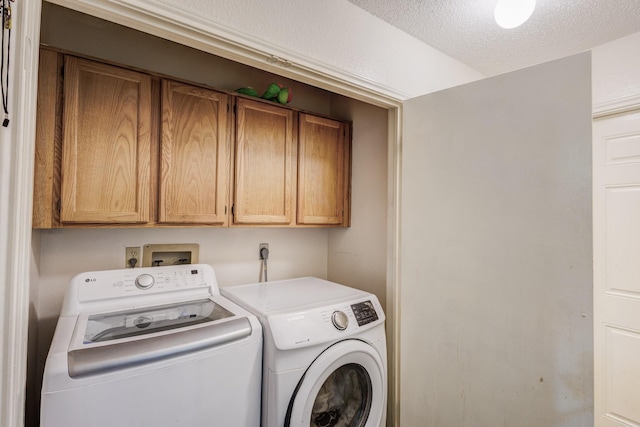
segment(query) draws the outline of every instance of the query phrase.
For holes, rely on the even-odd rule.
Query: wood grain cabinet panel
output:
[[[33,212],[32,224],[33,228],[53,228],[59,226],[59,219],[58,202],[60,198],[61,129],[62,93],[62,70],[64,59],[62,54],[47,50],[41,50],[39,56],[38,94],[37,96],[34,181]]]
[[[64,223],[144,223],[149,221],[150,164],[151,76],[137,72],[73,57],[66,57],[65,61],[61,201],[60,221]]]
[[[316,116],[300,112],[299,117],[298,178],[297,203],[297,223],[305,225],[337,225],[348,226],[349,218],[350,147],[349,126],[344,122]]]
[[[223,225],[228,223],[227,207],[229,178],[228,117],[229,96],[222,93],[169,80],[164,80],[162,86],[162,135],[160,149],[161,154],[158,219],[160,223],[173,223]]]
[[[351,124],[299,111],[289,107],[258,99],[232,95],[196,85],[65,54],[41,48],[38,92],[33,228],[78,227],[243,226],[288,227],[348,227],[350,223]],[[235,103],[235,116],[229,109]]]
[[[295,129],[294,112],[289,109],[261,102],[238,98],[236,108],[236,139],[235,144],[234,207],[233,224],[238,225],[258,224],[263,225],[295,225],[295,181],[296,159]]]

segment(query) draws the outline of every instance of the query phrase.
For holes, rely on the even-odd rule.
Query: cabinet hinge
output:
[[[235,104],[233,107],[233,113],[234,115],[237,114],[237,107]]]
[[[232,205],[231,210],[231,215],[234,216],[235,216],[235,205]]]
[[[61,212],[61,199],[58,199],[56,205],[56,207],[58,214]]]

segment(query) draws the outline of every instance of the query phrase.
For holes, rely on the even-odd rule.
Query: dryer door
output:
[[[298,384],[290,401],[284,427],[379,427],[385,425],[386,411],[386,375],[384,363],[374,348],[365,342],[353,339],[339,342],[328,348],[311,364]]]

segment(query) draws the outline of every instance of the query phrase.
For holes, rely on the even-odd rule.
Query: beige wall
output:
[[[328,264],[328,279],[334,281],[375,293],[386,308],[387,224],[387,191],[388,179],[387,152],[388,148],[387,133],[387,111],[340,96],[334,96],[332,104],[332,111],[339,115],[353,121],[353,134],[358,136],[359,143],[353,145],[352,186],[352,225],[348,229],[329,229]]]
[[[587,53],[505,74],[405,102],[404,112],[401,271],[400,303],[401,309],[401,422],[403,426],[496,426],[500,425],[581,427],[593,424],[593,360],[592,273],[590,57]]]

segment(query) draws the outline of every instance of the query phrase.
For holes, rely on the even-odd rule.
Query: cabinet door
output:
[[[149,221],[151,89],[151,81],[148,75],[115,67],[67,56],[65,63],[61,206],[60,218],[63,223],[143,223]]]
[[[41,48],[39,56],[38,93],[37,101],[34,180],[33,207],[33,215],[32,224],[33,228],[51,228],[59,226],[59,213],[57,207],[60,196],[60,161],[61,143],[62,82],[63,54]]]
[[[299,124],[298,185],[298,200],[297,223],[305,225],[341,225],[348,226],[350,150],[348,127],[344,122],[337,121],[302,113],[300,113]]]
[[[159,207],[159,223],[185,223],[227,225],[228,221],[226,213],[229,175],[228,95],[214,91],[164,79],[162,87],[162,126]]]
[[[295,202],[295,172],[296,162],[295,127],[292,110],[273,105],[244,99],[237,99],[237,110],[235,165],[234,224],[259,224],[292,225]]]

